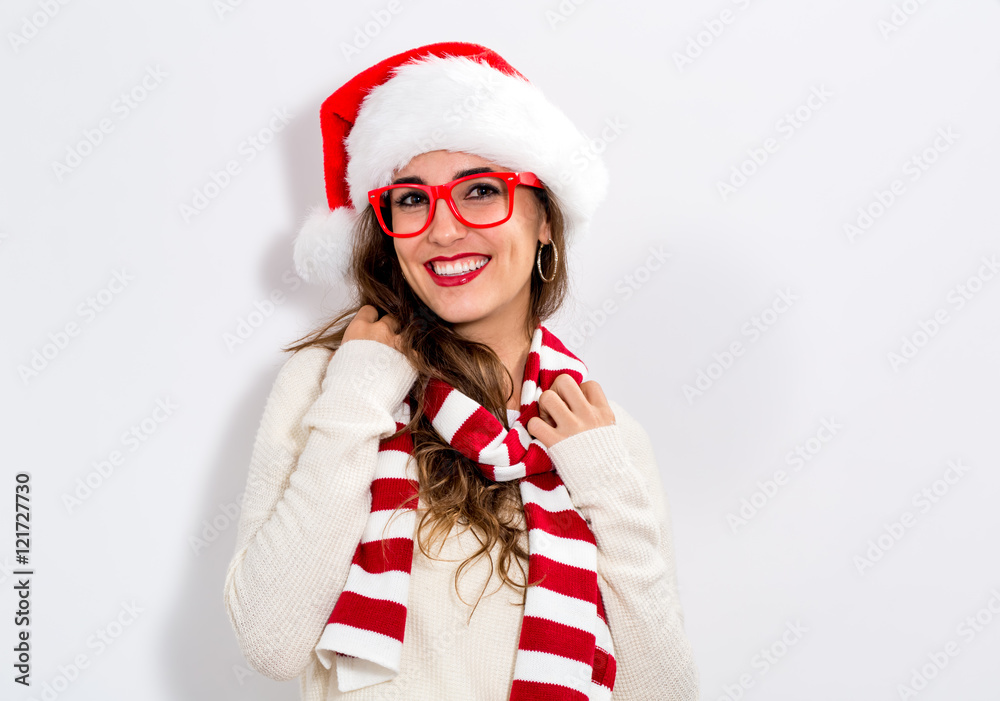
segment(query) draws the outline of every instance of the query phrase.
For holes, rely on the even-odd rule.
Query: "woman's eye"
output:
[[[420,206],[423,202],[423,193],[417,192],[407,192],[400,195],[395,199],[394,204],[401,207],[414,206]]]
[[[477,184],[471,188],[470,195],[475,198],[481,198],[496,195],[498,192],[496,188],[490,185],[484,184]]]

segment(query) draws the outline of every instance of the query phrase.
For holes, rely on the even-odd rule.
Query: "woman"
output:
[[[299,677],[303,700],[360,700],[698,699],[697,674],[678,601],[669,513],[646,431],[587,377],[587,368],[541,322],[556,312],[566,293],[565,245],[581,235],[606,186],[606,171],[588,152],[586,138],[519,73],[490,49],[467,43],[442,43],[406,51],[360,73],[326,100],[321,110],[328,208],[312,214],[296,241],[295,260],[303,277],[333,283],[342,275],[356,287],[355,305],[297,344],[278,375],[257,434],[234,556],[226,577],[225,603],[242,650],[252,667],[275,680]],[[335,257],[341,241],[349,242],[346,261]]]

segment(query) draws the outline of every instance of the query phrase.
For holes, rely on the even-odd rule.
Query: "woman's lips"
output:
[[[435,272],[431,263],[425,263],[425,267],[428,271],[433,281],[439,286],[448,287],[466,284],[476,277],[484,270],[488,267],[492,259],[487,259],[486,263],[479,268],[469,272],[457,275],[442,276]]]

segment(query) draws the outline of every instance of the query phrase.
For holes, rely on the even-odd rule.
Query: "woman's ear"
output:
[[[551,241],[551,233],[549,211],[549,199],[544,191],[537,191],[533,189],[532,191],[536,196],[536,203],[539,215],[541,221],[538,240],[543,245],[548,245]]]
[[[539,236],[539,240],[542,245],[547,245],[551,243],[552,238],[550,224],[547,215],[543,214],[544,220],[540,228]]]

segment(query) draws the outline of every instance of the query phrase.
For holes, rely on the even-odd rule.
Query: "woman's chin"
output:
[[[466,303],[443,303],[439,300],[434,304],[428,305],[434,313],[443,320],[451,324],[466,324],[478,321],[482,319],[487,315],[486,311],[477,305],[470,305]]]
[[[449,323],[455,325],[462,324],[466,324],[478,321],[484,318],[484,314],[469,312],[461,312],[454,310],[446,310],[440,312],[436,312],[440,318]]]

